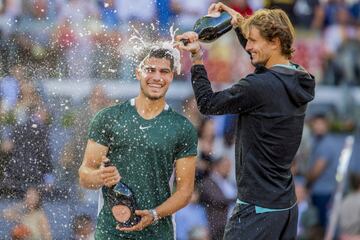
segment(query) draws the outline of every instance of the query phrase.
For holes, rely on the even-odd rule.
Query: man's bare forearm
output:
[[[81,186],[88,189],[98,189],[103,186],[103,181],[99,176],[99,170],[84,166],[81,166],[79,170],[79,180],[80,186]]]
[[[156,208],[156,210],[160,218],[162,218],[173,214],[177,211],[186,206],[190,201],[193,189],[188,189],[186,190],[177,190],[173,195],[160,205]]]

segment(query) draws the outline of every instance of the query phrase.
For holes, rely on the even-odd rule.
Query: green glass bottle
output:
[[[120,181],[116,184],[107,189],[106,196],[107,194],[108,203],[114,217],[119,227],[130,227],[135,225],[140,222],[141,218],[135,214],[135,210],[137,209],[137,205],[135,197],[131,189],[125,184]],[[104,163],[104,167],[113,166],[113,164],[109,161]]]
[[[195,31],[199,36],[199,40],[203,42],[211,42],[217,39],[232,29],[231,20],[232,19],[231,15],[224,11],[222,12],[221,12],[219,16],[215,17],[207,15],[202,17],[195,22],[193,29],[194,33]]]
[[[197,33],[201,42],[205,42],[208,43],[214,41],[232,29],[231,20],[232,19],[231,15],[224,11],[217,16],[215,16],[207,15],[200,18],[195,22],[193,29],[193,31]],[[188,40],[184,39],[182,40],[181,40],[185,45],[188,44]]]

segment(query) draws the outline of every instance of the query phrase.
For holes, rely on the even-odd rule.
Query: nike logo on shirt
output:
[[[139,126],[140,130],[144,130],[150,128],[152,126],[141,126],[140,124],[140,128]]]

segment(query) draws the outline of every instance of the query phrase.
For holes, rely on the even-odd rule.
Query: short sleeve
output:
[[[107,113],[106,109],[104,109],[96,114],[92,120],[90,124],[89,129],[88,138],[93,140],[98,143],[105,146],[109,146],[110,142],[110,138],[111,134],[110,129],[110,118]]]
[[[177,143],[175,157],[175,159],[178,159],[191,156],[196,156],[197,154],[197,145],[198,143],[197,132],[193,125],[187,120],[182,126],[183,127],[179,130],[181,133]]]
[[[319,145],[315,152],[315,159],[321,159],[327,162],[328,162],[337,155],[334,154],[336,154],[333,147],[331,147],[332,145],[331,141],[326,140],[319,144]]]

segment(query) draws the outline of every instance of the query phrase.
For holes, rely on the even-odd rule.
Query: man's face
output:
[[[268,41],[260,35],[260,31],[255,27],[250,27],[249,32],[248,39],[247,37],[246,51],[248,51],[251,55],[251,63],[254,65],[261,65],[266,66],[266,64],[271,56],[273,52],[274,47],[274,43],[269,41]]]
[[[136,74],[137,78],[140,82],[141,90],[144,96],[152,100],[157,100],[164,97],[169,87],[169,86],[173,79],[173,72],[170,66],[170,60],[163,58],[159,58],[151,57],[146,59],[142,67],[137,70]]]
[[[328,131],[328,123],[326,119],[320,118],[316,118],[311,121],[311,127],[314,134],[318,136],[322,136],[326,134]]]

